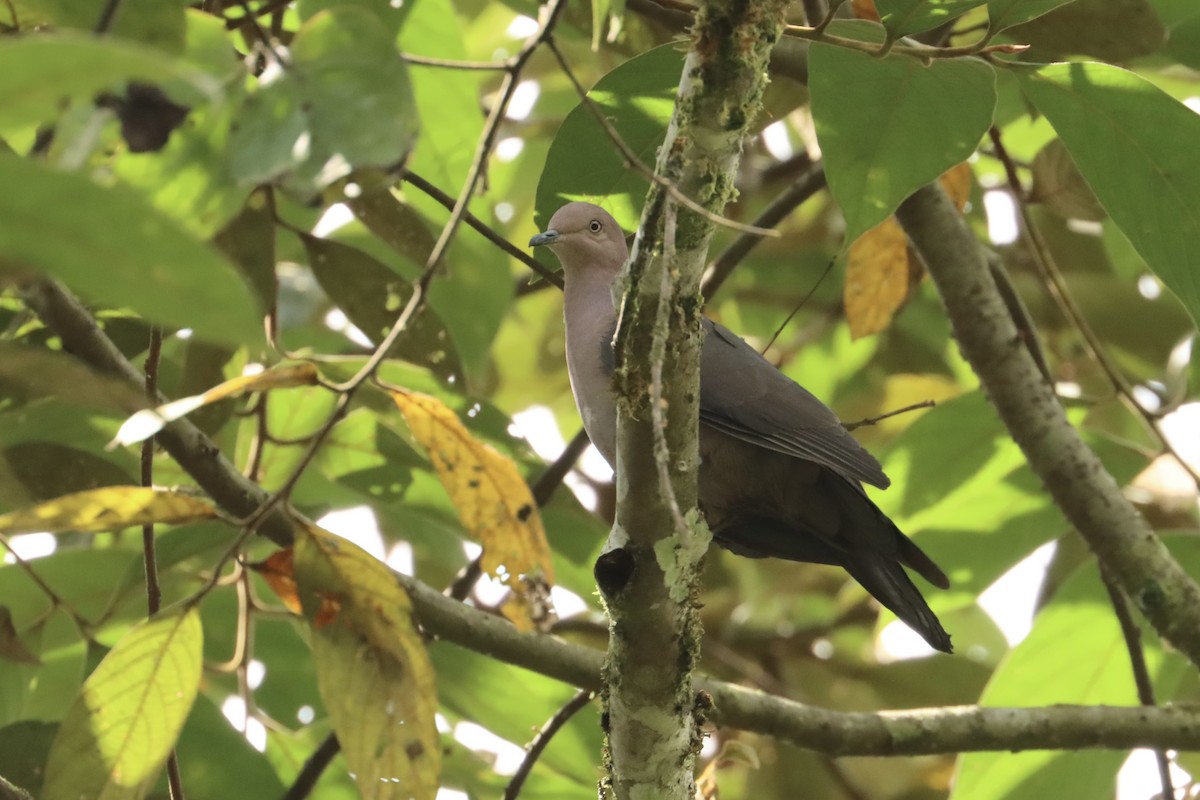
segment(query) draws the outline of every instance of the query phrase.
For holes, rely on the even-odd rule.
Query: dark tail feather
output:
[[[934,649],[946,653],[953,653],[950,637],[900,564],[872,554],[848,554],[844,565],[848,572],[881,603],[896,614],[898,618],[919,634]]]

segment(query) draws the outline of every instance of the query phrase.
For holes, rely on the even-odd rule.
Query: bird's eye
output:
[[[592,220],[589,225],[589,230],[593,233],[599,233],[602,229],[602,223],[597,220]]]

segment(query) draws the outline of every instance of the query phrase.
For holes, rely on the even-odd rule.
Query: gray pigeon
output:
[[[699,502],[717,543],[739,555],[755,558],[771,557],[842,566],[877,599],[939,651],[952,652],[950,638],[901,565],[909,567],[940,588],[949,588],[947,576],[873,504],[860,485],[865,482],[884,489],[890,483],[877,460],[859,445],[828,407],[765,360],[757,351],[727,329],[706,319],[701,361]],[[530,246],[548,246],[564,267],[567,362],[571,384],[586,431],[599,452],[615,467],[616,406],[611,386],[616,315],[610,290],[628,254],[624,233],[606,211],[591,203],[575,202],[561,207],[551,219],[548,230],[531,238]]]

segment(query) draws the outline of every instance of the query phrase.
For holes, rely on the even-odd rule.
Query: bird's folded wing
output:
[[[826,466],[847,478],[886,488],[890,483],[877,460],[849,434],[834,413],[813,395],[776,369],[753,348],[727,329],[706,319],[701,369],[701,422],[748,443]]]

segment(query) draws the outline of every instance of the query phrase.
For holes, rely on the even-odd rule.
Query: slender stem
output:
[[[282,796],[281,800],[302,800],[310,796],[322,774],[340,750],[340,744],[335,734],[330,733],[308,759],[292,784]]]
[[[556,733],[580,710],[585,707],[593,698],[595,693],[588,689],[582,689],[555,713],[542,727],[529,746],[526,755],[518,769],[513,775],[503,794],[503,800],[517,800],[524,783],[538,759]]]
[[[463,221],[505,252],[548,281],[561,289],[563,285],[562,276],[546,268],[526,252],[516,247],[504,237],[467,210],[463,216]],[[453,210],[456,200],[422,177],[410,171],[406,171],[403,180],[411,184],[449,210]]]
[[[101,15],[93,31],[98,35],[103,35],[110,31],[115,21],[121,5],[122,0],[106,0],[105,6],[102,10]]]
[[[148,523],[142,526],[143,554],[148,608],[148,612],[151,617],[159,611],[161,600],[161,587],[159,581],[156,558],[156,546],[154,534],[154,523]],[[148,400],[153,404],[158,394],[158,376],[163,336],[161,327],[156,325],[151,327],[148,351],[145,363],[145,389]],[[154,436],[142,441],[140,457],[140,482],[143,487],[153,487],[153,458],[155,447]]]
[[[1107,570],[1101,567],[1100,574],[1122,632],[1127,649],[1139,701],[1143,706],[1156,707],[1156,702],[1153,684],[1146,661],[1142,641],[1142,633],[1130,610],[1124,595]],[[1154,751],[1164,798],[1169,800],[1175,796],[1170,770],[1170,763],[1166,750],[1157,747]]]

